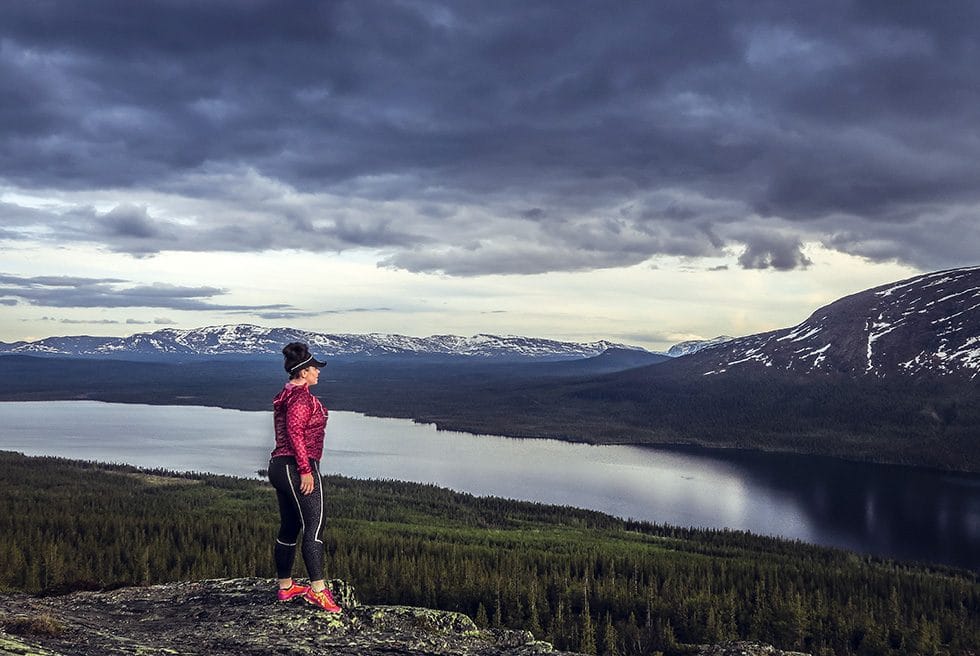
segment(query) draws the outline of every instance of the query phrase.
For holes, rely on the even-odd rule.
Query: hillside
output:
[[[693,654],[692,646],[750,639],[806,652],[842,654],[893,653],[965,653],[980,647],[980,590],[976,572],[878,560],[846,552],[739,532],[687,529],[622,520],[590,511],[461,494],[427,485],[327,477],[326,569],[329,577],[352,583],[363,606],[354,607],[344,585],[336,588],[350,615],[333,622],[303,604],[278,605],[270,597],[270,548],[278,523],[274,494],[267,482],[197,474],[184,475],[0,452],[0,557],[7,566],[0,569],[0,650],[18,639],[66,656],[88,654],[69,647],[91,642],[94,653],[246,653],[268,634],[293,638],[291,653],[310,653],[305,628],[340,654],[344,640],[386,646],[394,654],[446,653],[444,643],[486,649],[508,631],[529,632],[563,650],[609,653],[612,645],[621,656]],[[451,615],[390,608],[407,606],[449,611]],[[527,634],[517,634],[517,648],[530,644]]]
[[[706,340],[689,340],[678,343],[670,347],[666,353],[671,357],[679,357],[695,353],[701,350],[715,346],[736,339],[731,336],[724,335]]]
[[[815,311],[804,322],[792,327],[761,334],[732,339],[699,351],[675,363],[674,371],[684,375],[735,375],[761,377],[778,371],[807,376],[842,374],[851,378],[935,378],[948,376],[973,380],[980,376],[980,266],[927,274],[850,295]]]

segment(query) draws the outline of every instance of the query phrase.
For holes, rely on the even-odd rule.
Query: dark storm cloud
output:
[[[213,303],[209,299],[225,294],[226,290],[210,287],[184,287],[165,284],[143,285],[128,285],[126,280],[52,276],[24,277],[0,274],[0,299],[22,301],[30,305],[44,307],[75,307],[98,308],[146,307],[167,308],[181,310],[289,310],[289,305],[268,305],[258,306],[228,305]]]
[[[802,244],[798,238],[766,233],[748,235],[744,238],[746,245],[745,249],[738,259],[739,265],[745,269],[774,269],[782,271],[787,271],[799,268],[806,268],[812,264],[811,260],[802,253]]]
[[[336,251],[354,247],[392,248],[414,245],[418,239],[403,232],[387,217],[364,216],[357,220],[338,215],[326,220],[318,220],[316,207],[280,208],[274,203],[264,209],[274,214],[257,213],[245,205],[188,220],[155,215],[145,206],[123,203],[105,212],[86,206],[63,210],[31,211],[31,220],[18,221],[9,232],[19,239],[32,237],[72,243],[90,243],[107,246],[114,251],[145,257],[165,250],[206,252],[217,251],[246,252],[283,249],[290,250]],[[44,225],[45,234],[36,235],[36,225]],[[0,206],[0,218],[5,208]]]
[[[163,230],[151,220],[145,207],[124,206],[123,205],[109,211],[102,219],[102,223],[106,230],[107,234],[125,238],[144,239],[157,239],[163,234]]]
[[[791,268],[805,264],[798,249],[740,239],[743,219],[767,220],[776,231],[868,257],[934,267],[976,260],[968,253],[951,255],[947,238],[916,242],[916,233],[941,234],[980,202],[975,163],[980,153],[980,67],[975,66],[980,7],[972,2],[896,3],[865,1],[717,3],[479,2],[334,2],[328,3],[117,1],[22,3],[5,6],[0,33],[0,180],[21,189],[116,190],[121,198],[110,212],[81,207],[56,214],[0,205],[1,237],[35,235],[42,221],[48,237],[92,241],[139,256],[166,250],[381,249],[384,265],[461,275],[583,269],[633,263],[657,254],[700,256],[744,251],[741,265]],[[203,202],[198,208],[178,203],[167,211],[133,202],[126,190],[158,192]],[[957,238],[977,250],[980,232],[972,226]]]
[[[0,285],[5,288],[18,286],[26,290],[31,290],[47,288],[65,288],[95,286],[106,286],[110,284],[127,282],[125,280],[113,278],[90,278],[70,276],[46,276],[24,277],[5,274],[0,274]]]

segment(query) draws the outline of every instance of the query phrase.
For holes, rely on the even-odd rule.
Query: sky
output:
[[[126,335],[159,329],[245,323],[336,333],[512,334],[578,341],[605,339],[660,350],[682,340],[754,333],[793,325],[838,297],[922,273],[980,262],[980,5],[972,2],[740,2],[428,1],[100,0],[15,0],[5,3],[0,29],[0,341],[32,340],[54,335]]]

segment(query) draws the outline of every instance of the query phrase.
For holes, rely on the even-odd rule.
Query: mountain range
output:
[[[976,377],[980,368],[980,266],[930,273],[850,295],[819,309],[797,326],[741,337],[720,336],[712,339],[680,342],[661,355],[682,359],[670,367],[675,375],[767,375],[776,371],[804,375],[844,375],[860,377],[957,376]],[[622,363],[637,366],[647,363],[641,355],[650,353],[639,347],[602,340],[583,343],[528,337],[481,334],[470,337],[443,335],[420,337],[385,334],[331,334],[288,328],[268,328],[247,324],[202,327],[190,330],[164,329],[121,337],[66,336],[0,345],[0,354],[15,354],[171,361],[183,358],[279,356],[282,345],[291,341],[304,341],[322,357],[354,359],[375,358],[458,358],[476,361],[555,361],[593,358],[609,350],[636,352],[638,357]]]
[[[594,357],[610,349],[646,352],[643,348],[605,341],[581,343],[526,337],[479,334],[468,338],[452,335],[421,337],[385,334],[330,334],[287,328],[268,328],[247,324],[206,327],[188,330],[166,329],[124,337],[101,337],[79,336],[51,337],[36,341],[0,345],[0,354],[20,354],[172,360],[181,358],[227,356],[245,357],[270,355],[281,356],[282,345],[294,341],[306,342],[317,356],[342,358],[417,357],[439,358],[458,357],[479,360],[568,360]]]

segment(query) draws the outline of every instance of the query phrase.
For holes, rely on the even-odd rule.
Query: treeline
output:
[[[968,653],[980,650],[980,583],[977,573],[882,562],[839,551],[736,532],[684,529],[622,521],[595,512],[465,495],[422,484],[327,478],[329,524],[325,537],[329,576],[350,580],[364,603],[407,604],[465,612],[480,625],[527,629],[560,648],[604,655],[684,653],[685,645],[735,639],[753,639],[819,654],[907,654]],[[41,594],[211,577],[272,576],[271,548],[278,522],[273,491],[264,482],[206,475],[176,475],[0,452],[0,588]]]
[[[968,381],[941,381],[854,379],[839,376],[699,377],[693,381],[670,375],[672,362],[590,379],[538,382],[524,380],[463,382],[437,396],[410,399],[416,406],[411,416],[439,424],[443,428],[482,433],[545,437],[605,443],[695,445],[824,455],[868,461],[980,472],[980,453],[975,444],[976,427],[980,425],[980,384]],[[343,398],[347,391],[324,387],[326,398]],[[391,403],[403,403],[396,393]]]

